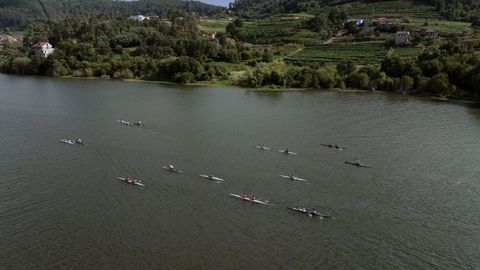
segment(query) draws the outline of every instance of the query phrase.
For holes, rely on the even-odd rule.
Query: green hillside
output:
[[[248,18],[259,18],[266,17],[277,14],[297,12],[320,13],[326,13],[333,8],[338,8],[343,10],[350,15],[367,15],[371,14],[380,15],[395,15],[400,16],[407,15],[411,17],[436,17],[440,15],[453,20],[468,20],[474,22],[480,22],[480,0],[429,0],[407,1],[381,1],[363,0],[361,1],[343,0],[237,0],[231,5],[233,10],[239,15]]]
[[[197,1],[167,0],[151,0],[127,1],[97,0],[0,0],[0,27],[9,27],[20,28],[36,22],[44,22],[50,19],[58,19],[73,14],[88,14],[92,15],[99,14],[122,15],[134,15],[138,14],[151,15],[164,15],[170,10],[180,10],[195,12],[199,14],[209,15],[221,12],[223,8],[205,4]]]

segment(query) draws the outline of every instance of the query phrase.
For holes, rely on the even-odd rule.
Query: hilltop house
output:
[[[395,45],[403,45],[410,44],[411,42],[411,36],[409,31],[397,31],[396,34],[395,41]]]
[[[34,43],[33,47],[35,50],[43,54],[45,58],[46,57],[47,57],[54,52],[54,49],[52,45],[48,42],[39,42],[35,44]]]

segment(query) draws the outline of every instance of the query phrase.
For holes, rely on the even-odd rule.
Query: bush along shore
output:
[[[434,40],[415,48],[397,48],[388,42],[382,43],[364,43],[355,50],[355,42],[336,51],[335,45],[308,47],[303,44],[286,43],[284,39],[267,44],[254,44],[254,34],[247,33],[251,23],[238,19],[225,20],[226,33],[210,33],[199,27],[199,17],[183,12],[169,12],[168,16],[151,18],[143,21],[132,20],[124,17],[74,16],[31,26],[23,32],[23,42],[4,42],[0,48],[0,71],[8,74],[89,77],[177,82],[182,84],[205,83],[241,86],[255,88],[289,89],[296,88],[331,89],[335,88],[386,91],[480,101],[480,42],[478,38],[467,41],[450,38]],[[359,27],[347,21],[347,16],[339,10],[332,10],[328,15],[309,16],[298,25],[304,31],[317,31],[324,40],[339,32],[354,34],[359,31]],[[315,60],[316,52],[323,56]],[[326,62],[326,57],[334,59]],[[265,33],[261,39],[265,41]]]

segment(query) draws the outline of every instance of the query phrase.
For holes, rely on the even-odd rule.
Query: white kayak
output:
[[[283,175],[279,175],[280,177],[293,181],[303,181],[307,182],[309,180],[304,179],[294,176],[293,177],[291,176]]]
[[[72,145],[76,144],[77,143],[73,140],[69,139],[60,139],[58,140],[64,143]]]
[[[257,145],[256,148],[262,150],[271,150],[271,148],[261,145]]]
[[[127,181],[126,178],[122,177],[118,177],[117,180],[119,180],[125,182],[125,183],[135,185],[144,187],[146,185],[142,184],[144,183],[138,182],[138,180],[134,182],[133,181],[131,182]]]
[[[173,169],[167,166],[163,166],[162,168],[170,172],[179,173],[184,173],[183,171],[173,168]]]
[[[254,203],[265,205],[268,205],[268,201],[264,201],[256,199],[253,200],[249,197],[242,197],[241,195],[235,194],[229,194],[230,196],[240,199],[244,201],[248,201]]]
[[[293,152],[286,150],[279,149],[278,151],[285,154],[296,155],[298,154],[295,152]]]
[[[215,181],[224,181],[224,179],[213,176],[200,174],[199,176],[203,178]]]
[[[117,120],[117,122],[121,123],[121,124],[129,126],[133,125],[131,122],[123,120]]]

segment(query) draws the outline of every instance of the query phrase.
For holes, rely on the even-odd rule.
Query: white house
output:
[[[147,20],[150,18],[142,15],[136,15],[134,16],[130,16],[129,19],[138,21],[143,22],[141,21]]]
[[[411,42],[411,36],[409,31],[398,31],[396,32],[395,43],[397,45],[401,45],[410,44]]]
[[[52,45],[48,42],[39,42],[33,45],[34,49],[41,53],[46,57],[47,57],[54,52],[54,49]]]

